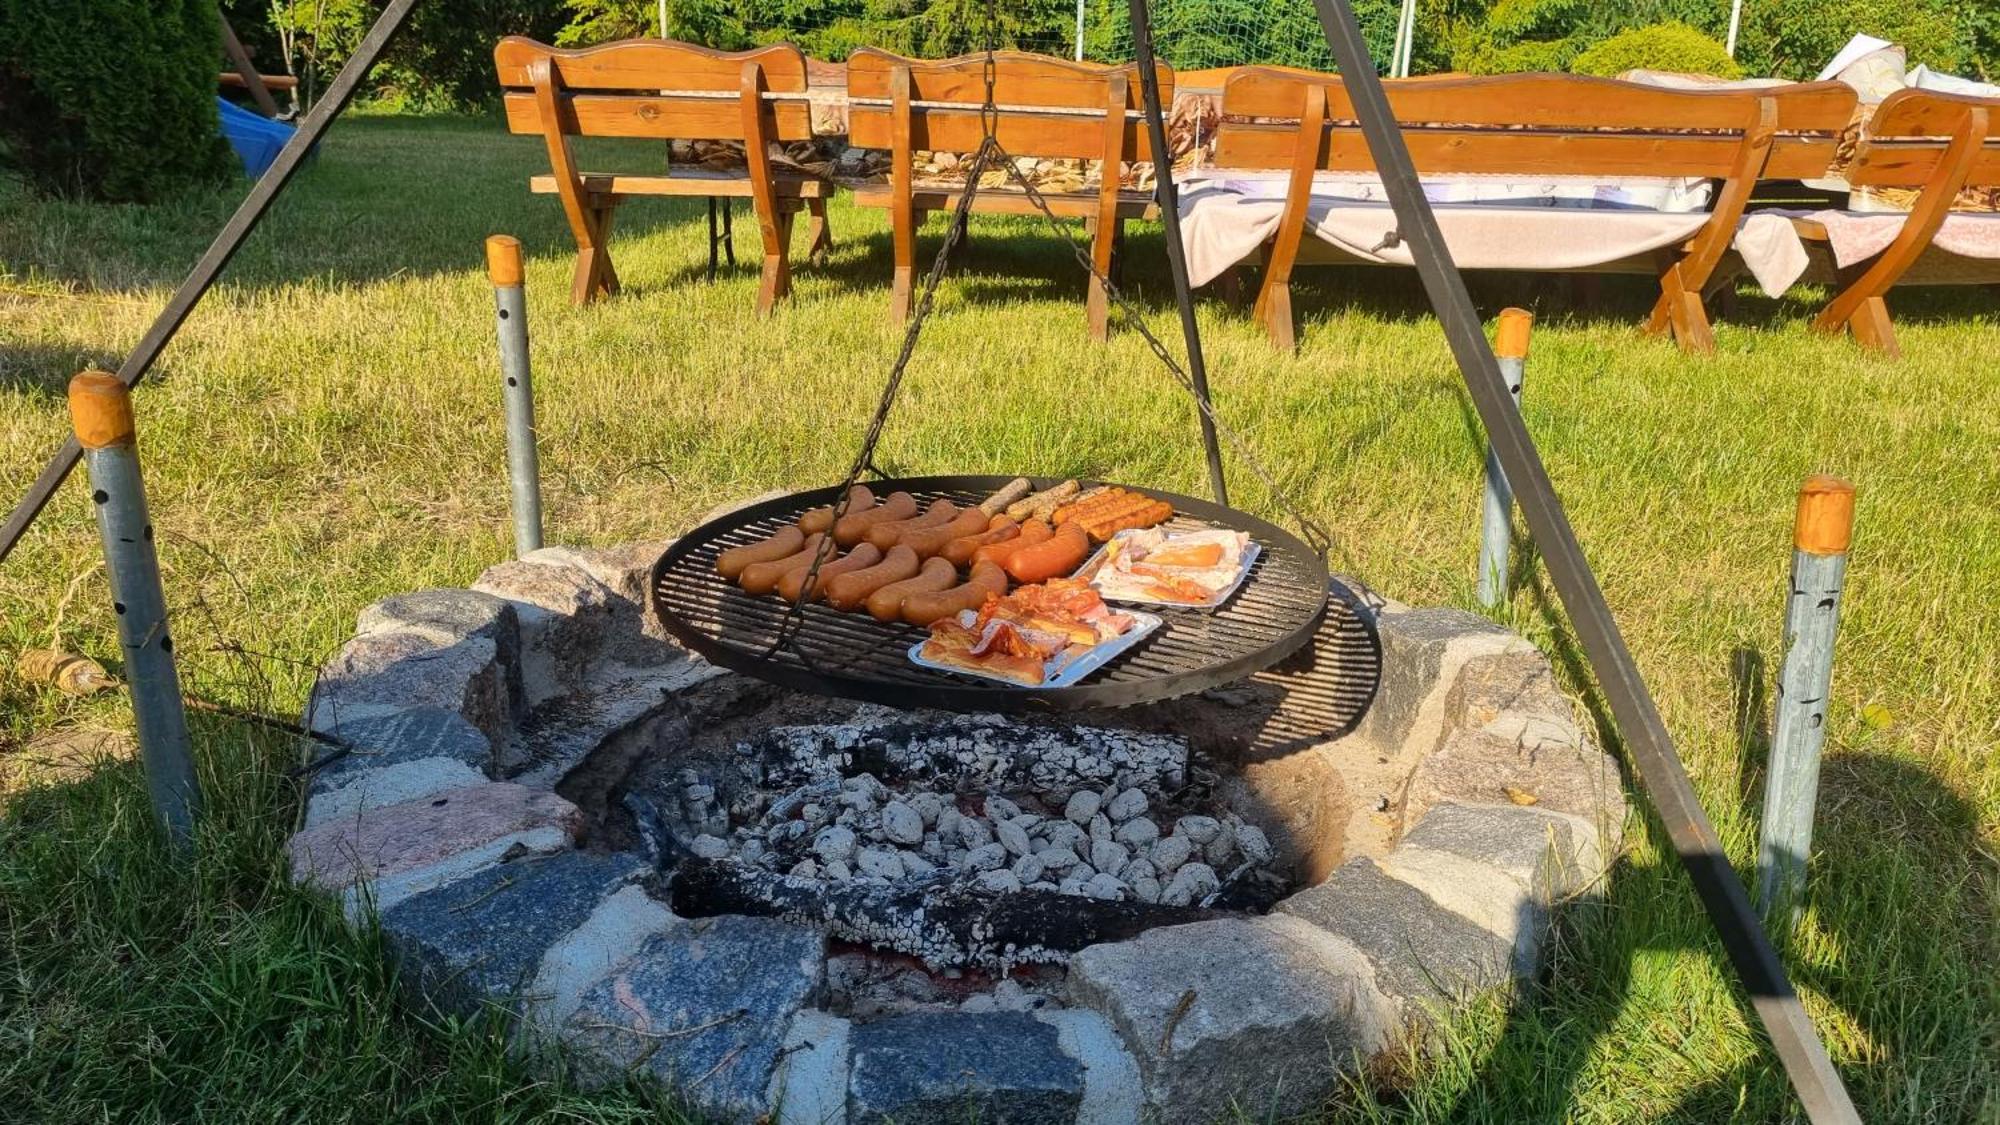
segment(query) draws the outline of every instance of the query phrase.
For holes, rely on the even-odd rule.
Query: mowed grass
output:
[[[900,338],[886,322],[888,240],[881,214],[837,206],[833,262],[797,271],[797,299],[769,321],[753,317],[755,225],[738,215],[739,268],[706,284],[700,207],[644,200],[623,209],[613,243],[626,293],[587,310],[566,304],[572,249],[555,200],[525,192],[545,153],[490,120],[359,118],[343,122],[166,354],[139,400],[143,451],[189,691],[212,703],[289,717],[364,604],[395,591],[466,583],[510,551],[498,385],[481,238],[504,231],[524,240],[551,540],[595,544],[672,535],[719,500],[837,479],[851,458]],[[1793,495],[1807,472],[1840,472],[1860,486],[1808,911],[1782,943],[1802,993],[1869,1121],[2000,1121],[2000,975],[1995,859],[2000,841],[2000,612],[2000,389],[1995,291],[1896,296],[1906,359],[1890,364],[1804,330],[1811,305],[1745,296],[1714,357],[1694,360],[1636,334],[1645,289],[1618,284],[1584,305],[1560,279],[1475,279],[1485,314],[1518,302],[1538,311],[1524,414],[1705,803],[1742,871],[1753,862],[1767,705],[1779,649]],[[176,867],[150,840],[137,768],[109,763],[80,781],[39,764],[28,743],[53,731],[127,725],[119,697],[77,702],[0,677],[0,1118],[63,1120],[623,1119],[672,1109],[643,1089],[584,1097],[511,1064],[490,1030],[451,1026],[397,1000],[377,943],[285,883],[281,849],[295,811],[296,743],[246,724],[202,715],[198,746],[212,813],[193,867]],[[1374,1075],[1326,1113],[1339,1121],[1783,1121],[1799,1115],[1657,822],[1640,813],[1606,898],[1568,913],[1543,983],[1458,1020],[1441,1046]],[[1311,274],[1299,295],[1302,349],[1279,356],[1241,311],[1209,298],[1199,308],[1219,410],[1339,541],[1334,565],[1405,601],[1470,606],[1483,438],[1439,332],[1407,275],[1357,271]],[[919,350],[879,457],[889,471],[1085,474],[1199,493],[1205,478],[1191,408],[1133,331],[1091,345],[1069,256],[1038,224],[981,218]],[[149,209],[37,203],[0,188],[0,494],[11,504],[64,435],[63,383],[83,365],[115,366],[232,207],[238,192]],[[59,639],[116,667],[117,648],[85,492],[73,481],[0,572],[0,656]],[[1556,653],[1581,701],[1597,705],[1549,586],[1530,564],[1504,617]],[[1127,275],[1155,331],[1176,338],[1158,230],[1138,230]],[[1276,516],[1274,500],[1241,464],[1231,466],[1237,505]],[[657,151],[593,149],[595,166],[656,164]]]

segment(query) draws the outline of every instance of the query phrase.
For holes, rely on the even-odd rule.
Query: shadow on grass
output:
[[[93,368],[115,370],[122,358],[81,346],[32,344],[0,340],[0,393],[18,393],[37,398],[65,398],[70,379],[81,371]]]

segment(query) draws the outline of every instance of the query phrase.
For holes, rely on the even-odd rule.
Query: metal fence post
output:
[[[1513,493],[1496,454],[1489,445],[1485,469],[1482,530],[1477,579],[1477,598],[1482,608],[1492,611],[1509,598],[1511,557]],[[1502,310],[1494,343],[1494,353],[1517,411],[1520,403],[1533,316],[1527,311],[1516,307]]]
[[[1778,673],[1776,712],[1765,787],[1759,854],[1759,899],[1767,923],[1781,923],[1796,915],[1803,896],[1814,819],[1838,612],[1851,533],[1855,494],[1853,484],[1837,477],[1817,474],[1808,478],[1799,493],[1795,523],[1795,543],[1784,630],[1784,656]]]
[[[136,448],[136,433],[130,390],[118,377],[100,370],[78,374],[69,384],[68,399],[75,435],[84,457],[111,588],[140,752],[155,815],[175,845],[190,845],[200,800],[151,523]]]
[[[524,554],[541,548],[543,524],[533,394],[530,370],[521,248],[518,240],[505,234],[488,237],[485,245],[489,277],[495,289],[497,333],[504,384],[508,460],[516,555]]]

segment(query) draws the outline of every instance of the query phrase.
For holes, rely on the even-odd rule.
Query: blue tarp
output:
[[[241,108],[224,99],[218,98],[222,132],[242,162],[248,177],[257,178],[273,163],[283,146],[295,132],[292,126],[265,118],[255,113]]]

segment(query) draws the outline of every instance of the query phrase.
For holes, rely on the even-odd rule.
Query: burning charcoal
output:
[[[1161,902],[1166,905],[1179,906],[1191,905],[1220,888],[1220,882],[1212,868],[1203,863],[1188,863],[1179,870],[1162,893]]]
[[[984,821],[969,817],[961,817],[957,824],[960,841],[966,848],[975,850],[994,843],[993,831]]]
[[[920,853],[926,858],[934,862],[941,862],[946,859],[947,851],[940,837],[934,833],[926,837],[919,848]]]
[[[871,773],[862,773],[846,779],[841,783],[842,792],[865,795],[870,804],[878,805],[889,799],[891,795],[887,787]]]
[[[715,799],[715,790],[713,786],[701,782],[684,786],[682,793],[683,800],[690,805],[699,806],[704,806]]]
[[[1045,880],[1038,880],[1027,885],[1027,889],[1048,893],[1055,893],[1059,891],[1059,884]]]
[[[1151,819],[1141,816],[1126,821],[1118,826],[1113,834],[1113,839],[1136,851],[1150,846],[1160,835],[1158,827]]]
[[[1059,872],[1066,872],[1078,865],[1081,861],[1077,854],[1067,846],[1057,847],[1053,846],[1037,854],[1046,871]]]
[[[802,820],[816,827],[825,825],[829,817],[826,807],[818,802],[808,802],[800,810]]]
[[[1131,858],[1130,852],[1124,846],[1109,840],[1100,840],[1092,842],[1089,859],[1092,866],[1102,871],[1115,873],[1123,869]]]
[[[1274,857],[1274,850],[1265,833],[1255,826],[1245,823],[1237,826],[1235,830],[1235,842],[1245,858],[1252,863],[1261,865],[1270,863]]]
[[[1164,837],[1155,842],[1150,851],[1150,858],[1157,869],[1164,874],[1171,874],[1192,858],[1196,846],[1186,835],[1176,835]]]
[[[941,811],[936,821],[936,831],[938,836],[947,846],[956,845],[959,841],[959,824],[964,818],[955,808],[947,807]]]
[[[810,826],[802,820],[787,820],[773,827],[769,834],[772,844],[782,846],[802,839],[810,832]]]
[[[1103,757],[1096,755],[1087,755],[1077,759],[1074,768],[1076,774],[1083,777],[1096,778],[1108,777],[1113,773],[1112,766]]]
[[[999,795],[990,795],[984,800],[983,811],[988,819],[998,822],[1011,820],[1021,814],[1021,808],[1012,801]]]
[[[1011,893],[1021,891],[1021,881],[1010,871],[1002,868],[983,871],[975,878],[975,884],[984,890],[996,893]]]
[[[1086,825],[1097,815],[1102,802],[1099,794],[1088,790],[1079,790],[1068,799],[1064,809],[1064,817],[1071,822],[1080,826]]]
[[[1031,854],[1022,856],[1013,863],[1011,870],[1023,884],[1031,884],[1040,880],[1045,868],[1044,862],[1039,856]]]
[[[945,862],[954,867],[963,868],[966,864],[966,860],[970,850],[962,848],[952,847],[945,850]]]
[[[997,843],[990,843],[967,851],[964,866],[972,870],[987,872],[996,870],[1005,866],[1008,856],[1005,848]]]
[[[819,878],[820,872],[819,865],[809,858],[798,862],[788,872],[789,876],[814,879]]]
[[[1081,861],[1067,872],[1068,877],[1086,881],[1098,873],[1094,867],[1087,862]]]
[[[1175,825],[1174,834],[1184,836],[1192,842],[1199,845],[1208,843],[1216,838],[1222,830],[1222,824],[1212,817],[1202,816],[1183,816]]]
[[[906,875],[913,876],[931,875],[936,869],[935,865],[922,856],[912,852],[900,852],[900,862]]]
[[[1093,841],[1111,841],[1113,837],[1113,826],[1111,821],[1105,814],[1100,813],[1090,819],[1088,827],[1089,838]]]
[[[837,797],[839,803],[854,814],[872,813],[877,806],[873,795],[863,789],[844,789]]]
[[[958,1010],[967,1013],[991,1013],[998,1010],[997,1002],[991,994],[974,994],[961,1003]]]
[[[1116,873],[1129,884],[1141,879],[1157,879],[1159,874],[1155,865],[1148,859],[1142,857],[1133,859]]]
[[[850,859],[855,852],[856,836],[851,830],[841,825],[825,828],[815,836],[812,847],[815,853],[830,865]]]
[[[1204,844],[1202,849],[1204,858],[1211,867],[1226,869],[1236,852],[1234,831],[1228,824],[1223,824],[1215,838]]]
[[[924,828],[933,828],[938,824],[941,813],[946,809],[946,803],[940,795],[930,792],[919,792],[906,797],[906,803],[920,815]]]
[[[1046,836],[1049,847],[1066,848],[1078,852],[1086,849],[1089,841],[1087,833],[1076,825],[1065,820],[1053,823]]]
[[[838,882],[844,882],[852,879],[852,873],[845,861],[831,860],[824,865],[822,872],[824,878],[830,880]]]
[[[1029,856],[1032,852],[1031,843],[1027,833],[1013,820],[1002,820],[995,823],[995,832],[1001,845],[1013,856]]]
[[[1029,1011],[1039,1006],[1038,999],[1018,982],[1010,978],[1004,978],[995,985],[992,996],[997,1007],[1003,1011]]]
[[[1126,788],[1106,804],[1106,811],[1114,822],[1122,823],[1148,812],[1148,802],[1144,793],[1135,788]]]
[[[1109,901],[1121,900],[1130,888],[1115,876],[1100,872],[1085,883],[1085,893],[1093,898]]]
[[[886,849],[865,847],[860,849],[856,855],[856,866],[865,875],[888,879],[899,879],[905,874],[902,860],[897,852]]]
[[[753,838],[744,842],[740,849],[739,854],[744,861],[750,863],[759,863],[766,857],[766,844],[760,839]]]
[[[918,811],[902,801],[892,801],[883,807],[881,814],[882,830],[887,839],[898,844],[911,845],[920,844],[924,836],[922,816]]]
[[[1020,827],[1025,831],[1032,832],[1045,822],[1044,818],[1031,813],[1023,812],[1012,818],[1012,822]]]
[[[727,857],[731,850],[727,841],[712,835],[703,834],[696,837],[689,845],[690,850],[697,856],[708,859],[719,859]]]
[[[1065,895],[1079,896],[1083,894],[1085,885],[1083,880],[1065,877],[1058,886],[1058,893]]]
[[[1160,902],[1162,894],[1162,887],[1156,878],[1141,878],[1130,881],[1135,896],[1139,901],[1151,904]]]

